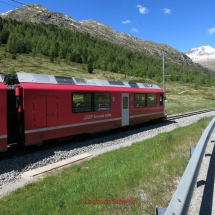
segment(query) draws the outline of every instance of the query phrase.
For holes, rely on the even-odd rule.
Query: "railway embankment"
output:
[[[119,133],[88,140],[88,143],[78,143],[79,145],[66,146],[58,147],[46,152],[27,155],[23,158],[15,157],[8,160],[4,160],[0,161],[1,169],[0,179],[1,185],[0,194],[2,197],[0,201],[1,213],[6,214],[26,214],[33,213],[37,214],[52,213],[58,214],[62,213],[73,214],[97,214],[110,213],[115,214],[119,213],[124,214],[153,214],[155,205],[160,205],[167,206],[183,172],[189,159],[189,147],[197,142],[200,136],[200,131],[206,127],[210,119],[206,120],[202,118],[215,116],[215,112],[211,112],[186,118],[182,118],[171,122],[166,122],[162,124],[136,128]],[[26,185],[29,181],[21,178],[21,174],[26,171],[58,161],[85,152],[91,153],[95,155],[103,154],[91,159],[65,169],[58,170],[49,176],[40,178],[37,183],[31,183]],[[119,147],[121,149],[102,154],[106,151],[112,150]],[[139,143],[131,144],[144,139],[148,139]],[[10,195],[9,192],[18,189]]]

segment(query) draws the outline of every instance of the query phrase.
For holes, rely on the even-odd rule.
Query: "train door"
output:
[[[57,108],[58,104],[57,97],[53,96],[36,96],[33,101],[34,111],[34,121],[35,127],[39,128],[44,127],[56,126],[58,122],[58,117]]]
[[[122,103],[121,108],[122,113],[121,116],[121,120],[122,126],[130,125],[129,124],[129,93],[122,93],[121,100],[121,105]]]

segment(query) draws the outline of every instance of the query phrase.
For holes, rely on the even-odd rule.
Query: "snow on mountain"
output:
[[[193,60],[193,62],[198,63],[205,67],[214,71],[215,73],[215,49],[210,46],[202,46],[198,48],[193,48],[185,52],[185,54]]]
[[[209,61],[214,61],[215,59],[215,49],[210,46],[202,46],[198,48],[193,48],[185,52],[186,55],[191,58],[194,62]]]
[[[4,13],[1,13],[0,15],[5,16],[13,11],[11,10],[8,11]]]

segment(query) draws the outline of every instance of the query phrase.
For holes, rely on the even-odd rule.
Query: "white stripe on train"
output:
[[[101,123],[114,121],[121,120],[121,118],[115,118],[113,119],[101,120],[92,122],[88,122],[72,124],[61,126],[57,126],[45,128],[29,130],[26,130],[25,133],[26,134],[38,132],[45,131],[60,129],[65,128],[75,127],[84,125],[88,125]],[[133,116],[129,117],[131,118],[134,118],[146,116],[161,114],[164,114],[164,112],[158,112],[156,113],[144,114]]]

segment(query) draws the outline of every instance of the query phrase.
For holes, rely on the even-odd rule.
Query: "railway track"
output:
[[[211,109],[206,109],[192,112],[182,113],[184,114],[171,115],[167,117],[167,120],[171,121],[173,120],[182,118],[196,115],[209,112],[215,111],[215,108],[209,108]]]
[[[0,160],[9,158],[15,156],[25,156],[23,155],[34,153],[34,152],[46,150],[51,148],[69,144],[74,143],[74,145],[79,143],[80,142],[85,140],[107,135],[124,131],[126,131],[140,127],[140,125],[135,125],[131,127],[127,126],[125,127],[107,131],[99,133],[86,134],[80,135],[75,135],[72,139],[68,138],[64,140],[58,141],[48,141],[43,144],[39,146],[35,145],[33,145],[26,147],[19,147],[13,146],[9,147],[8,151],[4,152],[5,153],[0,153]],[[197,111],[180,114],[174,115],[167,117],[167,121],[171,121],[182,118],[196,115],[213,111],[215,111],[215,108],[210,108],[212,109],[208,109]],[[146,126],[145,122],[142,126]],[[157,122],[153,122],[154,125]],[[161,123],[163,122],[158,122]]]

